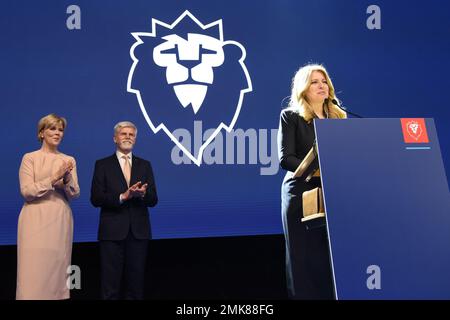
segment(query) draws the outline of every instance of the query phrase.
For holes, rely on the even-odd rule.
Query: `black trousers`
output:
[[[106,300],[127,299],[125,300],[143,299],[144,293],[145,274],[148,245],[148,239],[136,239],[130,229],[126,239],[119,241],[113,241],[103,240],[99,241],[101,268],[101,298]],[[121,288],[123,288],[123,295],[121,295]]]
[[[302,204],[302,195],[304,191],[320,186],[318,179],[312,179],[309,184],[295,180],[289,180],[284,183],[282,187],[282,218],[286,249],[286,274],[288,293],[290,299],[298,299],[329,300],[334,299],[334,293],[327,233],[325,226],[313,229],[307,229],[305,224],[300,221],[303,213]]]

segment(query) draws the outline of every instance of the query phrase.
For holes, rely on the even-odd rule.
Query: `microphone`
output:
[[[347,110],[348,109],[340,105],[339,104],[336,99],[332,99],[331,102],[339,108],[349,114],[354,116],[358,118],[363,118],[363,117],[357,114],[351,112]],[[328,100],[330,99],[325,99]]]

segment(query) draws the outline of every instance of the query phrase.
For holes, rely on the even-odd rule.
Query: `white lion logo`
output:
[[[141,110],[148,124],[155,134],[162,129],[179,148],[197,165],[201,164],[203,151],[224,127],[229,133],[233,128],[239,115],[245,93],[252,92],[251,80],[244,62],[246,55],[245,48],[238,42],[229,40],[223,41],[222,20],[217,21],[204,25],[187,10],[170,25],[152,18],[152,33],[138,32],[132,34],[136,41],[130,49],[130,55],[133,61],[128,77],[127,90],[136,95]],[[179,127],[192,131],[195,123],[199,121],[209,128],[215,128],[214,132],[206,137],[202,145],[188,141],[180,141],[171,133]]]
[[[418,140],[420,137],[422,133],[422,129],[419,123],[415,121],[411,121],[407,123],[407,131],[408,133],[413,139]]]
[[[213,83],[214,77],[213,67],[217,67],[222,65],[224,61],[224,54],[221,41],[212,37],[198,34],[189,34],[187,40],[182,38],[177,35],[170,35],[163,38],[165,42],[154,48],[153,53],[153,58],[156,64],[161,67],[166,67],[166,79],[168,84],[173,86],[176,96],[184,108],[191,104],[195,113],[199,110],[206,96],[208,85]]]

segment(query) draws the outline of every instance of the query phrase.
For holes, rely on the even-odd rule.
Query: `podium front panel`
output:
[[[357,119],[335,120],[315,120],[316,132],[331,256],[336,298],[341,299],[450,299],[450,204],[449,189],[433,119]]]

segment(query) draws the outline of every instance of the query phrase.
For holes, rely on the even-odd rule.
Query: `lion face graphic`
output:
[[[171,24],[152,19],[152,32],[137,32],[131,33],[136,40],[130,49],[130,55],[133,61],[128,77],[127,90],[136,95],[140,109],[152,131],[156,133],[162,129],[178,148],[200,167],[203,150],[211,143],[221,129],[232,130],[240,113],[245,93],[252,92],[252,84],[244,61],[246,56],[245,48],[238,42],[231,40],[223,41],[222,20],[220,20],[204,25],[187,10]],[[201,123],[203,127],[208,129],[208,135],[202,137],[202,143],[185,138],[178,140],[173,133],[176,129],[182,129],[190,133],[191,138],[197,134],[195,123]]]
[[[209,36],[196,34],[188,34],[188,40],[184,39],[177,35],[170,35],[162,38],[167,41],[154,48],[153,53],[153,59],[158,66],[166,68],[166,79],[168,84],[173,86],[174,91],[180,103],[185,107],[191,104],[195,114],[199,110],[205,98],[207,91],[209,85],[213,84],[214,78],[214,73],[213,68],[221,66],[224,61],[224,53],[221,42],[219,40]]]

